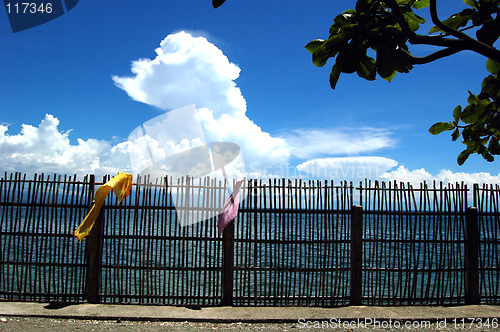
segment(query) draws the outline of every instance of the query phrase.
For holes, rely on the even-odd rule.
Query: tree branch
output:
[[[394,0],[387,0],[388,7],[393,11],[404,33],[410,38],[411,38],[416,35],[414,31],[412,31],[408,24],[408,23],[405,18],[398,3]]]
[[[458,39],[451,39],[445,38],[441,36],[433,36],[414,34],[414,36],[408,39],[411,44],[425,44],[429,45],[447,47],[462,48],[462,50],[465,50],[467,45],[464,40]]]
[[[409,52],[405,50],[401,49],[401,50],[406,56],[410,58],[412,64],[426,64],[442,58],[459,52],[463,50],[464,49],[449,47],[423,57],[418,57],[414,56]]]
[[[408,41],[412,44],[425,44],[430,45],[439,46],[456,49],[461,48],[453,53],[466,49],[466,43],[461,39],[448,39],[441,36],[436,36],[420,35],[411,30],[398,3],[394,0],[387,0],[387,4],[389,8],[391,8],[399,23],[401,28],[408,38]]]
[[[465,39],[470,38],[469,36],[463,33],[453,29],[444,24],[438,17],[437,11],[436,0],[430,0],[430,12],[432,21],[436,26],[437,27],[443,31],[459,39]]]
[[[459,52],[465,50],[470,50],[500,62],[500,51],[471,37],[464,33],[453,29],[444,24],[439,18],[437,12],[436,0],[430,0],[430,12],[432,21],[438,28],[457,39],[451,39],[440,36],[417,35],[409,26],[399,5],[396,0],[386,0],[387,5],[392,11],[399,23],[402,30],[408,38],[409,44],[423,44],[446,47],[446,48],[431,54],[424,57],[414,57],[409,51],[402,50],[411,60],[413,64],[425,64],[436,60]]]
[[[500,51],[471,37],[464,33],[453,29],[444,24],[442,21],[440,21],[437,13],[436,0],[430,0],[430,10],[431,18],[433,22],[438,28],[447,33],[455,37],[460,41],[464,42],[465,46],[464,49],[467,49],[473,51],[493,60],[500,62]]]

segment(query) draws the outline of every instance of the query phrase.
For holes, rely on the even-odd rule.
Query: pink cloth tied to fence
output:
[[[233,190],[230,196],[223,206],[222,212],[219,216],[217,226],[219,229],[219,235],[221,235],[226,227],[232,220],[236,218],[238,212],[240,197],[240,193],[241,187],[245,179],[241,179],[236,182],[233,188]]]

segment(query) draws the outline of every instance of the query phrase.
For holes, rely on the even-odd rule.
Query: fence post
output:
[[[87,299],[88,303],[100,303],[102,272],[103,239],[104,221],[103,223],[104,206],[103,206],[93,226],[91,231],[86,239],[85,251],[87,259],[87,271],[86,275],[87,291]],[[96,202],[92,201],[92,205]]]
[[[466,218],[464,240],[465,238],[465,304],[480,304],[479,278],[479,235],[478,226],[477,207],[469,207],[466,211]]]
[[[362,245],[363,225],[362,208],[359,204],[352,207],[351,214],[351,237],[350,241],[351,245],[350,252],[351,252],[350,259],[350,305],[362,305]]]
[[[233,278],[234,256],[234,220],[232,220],[225,228],[223,232],[223,247],[222,278],[222,306],[232,306],[233,302]]]

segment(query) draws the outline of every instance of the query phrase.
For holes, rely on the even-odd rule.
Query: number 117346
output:
[[[41,14],[45,13],[49,14],[52,13],[52,3],[50,2],[42,3],[20,2],[16,2],[10,3],[10,2],[6,4],[7,14]]]

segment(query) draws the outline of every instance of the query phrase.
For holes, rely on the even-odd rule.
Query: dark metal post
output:
[[[362,305],[362,245],[363,225],[362,208],[359,204],[352,207],[351,214],[351,241],[350,272],[350,305]]]
[[[222,277],[222,306],[231,306],[233,303],[233,278],[234,256],[234,219],[226,226],[223,232],[223,254]]]
[[[471,207],[466,210],[465,239],[465,304],[480,304],[479,278],[479,235],[478,226],[477,207]]]
[[[87,299],[88,303],[100,303],[102,275],[103,240],[104,224],[103,220],[104,210],[104,206],[103,206],[94,224],[90,233],[86,239],[86,244],[85,249],[87,260],[87,271],[86,275],[87,289]],[[94,204],[95,200],[91,203]]]

